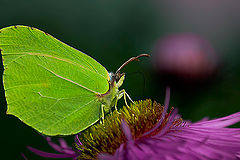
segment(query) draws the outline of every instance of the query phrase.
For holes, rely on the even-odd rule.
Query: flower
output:
[[[87,159],[112,160],[143,160],[147,159],[156,160],[175,160],[179,159],[190,160],[209,160],[229,160],[240,159],[240,128],[225,128],[240,121],[240,112],[233,114],[229,116],[212,120],[205,118],[198,122],[193,123],[191,122],[182,120],[176,109],[171,108],[170,112],[167,114],[170,96],[170,90],[168,87],[166,93],[165,105],[163,106],[150,100],[141,101],[137,102],[130,107],[124,107],[120,110],[120,114],[116,111],[106,117],[103,125],[99,123],[92,126],[80,134],[75,136],[75,143],[73,148],[67,146],[66,142],[62,139],[60,139],[60,146],[53,143],[49,137],[46,138],[50,146],[62,154],[56,154],[48,153],[29,147],[27,148],[40,156],[54,158],[69,158],[82,160]]]
[[[177,34],[173,34],[165,36],[158,40],[152,52],[153,60],[153,68],[159,77],[172,80],[176,79],[190,82],[194,81],[198,82],[200,80],[206,80],[213,77],[219,66],[220,58],[217,54],[210,42],[204,38],[198,35],[190,33],[179,33]]]
[[[197,159],[206,160],[212,159],[213,160],[229,160],[240,159],[240,129],[228,128],[223,128],[225,127],[236,122],[236,121],[240,121],[240,113],[238,113],[225,117],[209,121],[205,120],[196,123],[188,124],[188,126],[177,126],[173,124],[174,117],[177,115],[175,111],[170,118],[168,123],[163,130],[158,133],[157,135],[149,137],[144,136],[137,139],[132,138],[129,126],[128,126],[124,120],[122,123],[122,128],[128,141],[120,146],[113,155],[105,154],[100,154],[98,159],[105,160],[110,160],[114,159],[117,160],[122,160],[126,159],[131,160],[143,160],[147,159],[156,160],[160,159],[163,160],[174,160],[176,159],[193,160]]]
[[[147,159],[156,160],[176,160],[180,159],[189,160],[210,160],[231,160],[240,159],[240,128],[224,128],[226,127],[240,121],[240,112],[233,114],[229,116],[212,120],[202,119],[204,120],[194,123],[184,121],[180,124],[175,121],[180,117],[175,109],[169,117],[169,119],[163,128],[159,131],[157,131],[158,127],[161,126],[162,120],[164,119],[163,116],[155,127],[149,131],[145,133],[140,137],[135,140],[132,136],[131,129],[124,119],[122,120],[121,127],[125,135],[127,140],[125,143],[121,144],[119,148],[115,151],[114,155],[103,153],[97,157],[101,160],[126,160],[124,159],[133,160],[143,160]],[[167,109],[166,105],[164,113]]]

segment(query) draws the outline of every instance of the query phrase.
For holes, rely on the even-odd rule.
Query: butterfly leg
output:
[[[102,103],[101,108],[101,110],[102,114],[100,122],[102,124],[104,124],[104,105]]]
[[[129,100],[133,103],[134,103],[132,99],[131,98],[123,88],[119,93],[118,96],[119,94],[118,99],[122,98],[123,95],[124,99],[124,100],[127,107],[129,107],[127,103],[127,98],[126,98],[127,96]]]
[[[134,103],[134,102],[126,91],[124,90],[125,91],[124,94],[126,94],[126,95],[131,102]]]
[[[117,95],[115,99],[115,103],[114,106],[117,113],[120,114],[120,112],[118,112],[117,107],[117,103],[119,99],[119,95]]]

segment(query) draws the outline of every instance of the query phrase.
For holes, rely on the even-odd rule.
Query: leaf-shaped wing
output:
[[[53,37],[37,29],[24,26],[18,26],[16,27],[10,27],[0,30],[0,47],[3,59],[4,69],[4,73],[3,78],[6,97],[8,108],[7,113],[15,115],[27,124],[41,132],[48,135],[65,135],[77,133],[94,123],[99,119],[99,112],[101,103],[97,101],[96,94],[106,93],[109,88],[108,82],[109,78],[107,70],[96,61],[90,57],[83,53],[59,41]]]

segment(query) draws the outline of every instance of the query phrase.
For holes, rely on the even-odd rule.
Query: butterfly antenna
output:
[[[125,66],[131,62],[137,60],[135,61],[139,61],[139,58],[142,57],[150,57],[150,55],[148,54],[141,54],[135,57],[133,57],[128,60],[121,65],[116,72],[115,75],[118,75],[119,74],[121,69],[125,67]]]

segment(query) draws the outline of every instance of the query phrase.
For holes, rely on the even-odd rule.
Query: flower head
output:
[[[176,160],[180,159],[189,160],[210,160],[208,159],[217,160],[231,160],[240,159],[240,129],[230,128],[225,128],[225,127],[234,123],[240,121],[240,112],[226,117],[208,121],[209,120],[205,120],[195,123],[186,123],[186,125],[176,125],[173,123],[175,118],[177,114],[176,110],[170,117],[167,125],[157,134],[153,136],[147,137],[144,136],[137,139],[132,139],[129,127],[124,120],[122,123],[122,129],[128,138],[127,142],[123,143],[116,151],[113,155],[105,154],[104,153],[99,155],[99,159],[106,160],[110,159],[121,160],[127,159],[130,160],[143,160],[148,159],[159,160],[157,159],[166,160]]]
[[[156,44],[154,48],[152,53],[154,58],[153,57],[153,62],[154,70],[158,73],[168,75],[167,77],[171,76],[178,79],[187,81],[191,80],[191,81],[195,80],[196,81],[200,79],[204,80],[214,75],[214,73],[217,69],[219,64],[219,57],[216,52],[212,46],[210,42],[198,35],[187,33],[181,33],[177,34],[168,35],[160,39]]]
[[[167,113],[170,96],[170,91],[168,87],[166,94],[165,105],[163,106],[155,102],[153,103],[149,100],[139,102],[128,108],[124,108],[119,114],[112,114],[116,117],[108,117],[104,126],[98,125],[91,127],[88,131],[84,132],[79,136],[82,144],[76,146],[83,152],[78,159],[98,159],[105,160],[109,159],[120,160],[128,159],[129,160],[160,159],[164,160],[179,159],[191,160],[198,159],[235,159],[240,158],[240,128],[224,128],[240,121],[240,112],[229,116],[213,120],[204,119],[201,121],[194,123],[182,120],[176,109],[171,108],[170,112]]]
[[[164,107],[155,102],[153,104],[150,100],[140,101],[129,107],[124,107],[120,110],[120,114],[116,111],[106,117],[104,124],[97,124],[92,126],[88,129],[80,134],[75,136],[75,142],[74,149],[72,149],[60,141],[60,146],[53,143],[50,138],[47,138],[49,145],[62,154],[52,154],[44,152],[28,147],[32,151],[40,156],[56,158],[62,158],[67,157],[77,159],[124,160],[142,160],[146,159],[157,160],[175,160],[179,159],[190,160],[206,160],[210,159],[215,160],[229,160],[240,159],[240,128],[225,128],[240,121],[240,112],[233,114],[229,116],[212,120],[204,119],[198,122],[194,123],[182,120],[176,109],[171,108],[170,112],[167,114],[170,93],[168,88]]]

